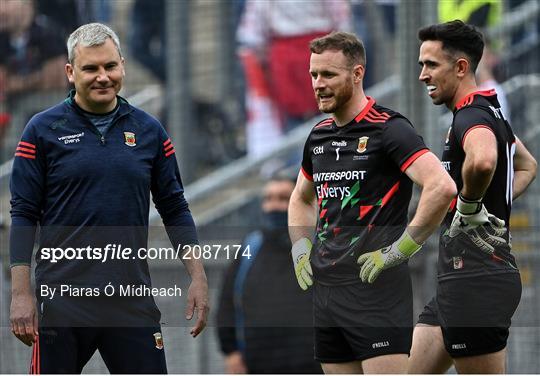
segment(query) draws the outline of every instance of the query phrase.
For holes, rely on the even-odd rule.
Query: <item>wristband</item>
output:
[[[476,214],[480,212],[482,208],[482,197],[476,200],[471,200],[466,198],[460,193],[458,196],[456,207],[461,214],[470,215]]]
[[[410,235],[406,229],[401,237],[396,241],[398,251],[408,258],[412,256],[421,249],[422,245],[417,243]]]

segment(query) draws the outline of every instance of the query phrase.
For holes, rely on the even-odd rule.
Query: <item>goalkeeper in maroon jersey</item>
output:
[[[437,159],[428,149],[409,121],[402,115],[378,104],[364,93],[362,87],[366,61],[362,42],[352,34],[336,32],[311,42],[310,74],[319,109],[333,116],[315,125],[305,144],[301,171],[289,205],[289,229],[293,244],[292,253],[297,278],[301,288],[306,289],[313,284],[315,340],[315,355],[326,373],[405,373],[412,339],[412,289],[407,260],[420,249],[423,242],[440,224],[456,191],[454,184]],[[408,222],[408,207],[414,182],[423,188],[415,217]]]

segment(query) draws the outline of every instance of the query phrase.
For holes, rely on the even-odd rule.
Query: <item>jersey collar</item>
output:
[[[463,107],[469,105],[473,102],[475,94],[476,95],[487,96],[491,96],[496,95],[496,93],[495,89],[491,89],[489,90],[485,90],[477,91],[470,93],[456,103],[455,110],[461,109]]]
[[[354,119],[357,122],[355,123],[359,123],[365,116],[368,113],[375,103],[375,100],[372,98],[368,96],[367,95],[368,102],[366,105],[361,111]]]
[[[132,107],[126,99],[118,95],[117,94],[118,106],[119,104],[118,112],[118,116],[122,116],[129,113],[133,111]],[[76,93],[76,91],[72,89],[69,93],[67,98],[66,98],[64,102],[73,107],[76,109],[79,107],[75,104],[75,100],[74,97]]]

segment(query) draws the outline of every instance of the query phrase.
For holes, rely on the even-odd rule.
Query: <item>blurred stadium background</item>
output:
[[[242,13],[243,0],[165,0],[161,9],[154,0],[143,15],[142,24],[156,16],[163,29],[161,39],[150,41],[148,51],[161,59],[162,71],[156,70],[156,62],[146,64],[129,41],[136,28],[141,26],[133,15],[135,0],[99,1],[56,1],[65,9],[74,8],[76,18],[64,18],[75,26],[95,19],[108,23],[119,33],[126,60],[126,76],[122,93],[132,104],[142,107],[163,121],[176,144],[187,196],[204,243],[237,244],[257,219],[259,195],[265,176],[279,168],[298,169],[298,158],[306,137],[316,120],[310,119],[281,136],[273,148],[257,154],[247,152],[246,141],[251,113],[245,101],[246,84],[237,52],[236,32]],[[352,29],[369,40],[367,70],[372,72],[366,92],[380,103],[396,109],[411,119],[430,147],[439,154],[452,117],[445,109],[433,106],[418,79],[418,46],[416,32],[418,27],[438,21],[437,0],[348,0]],[[540,47],[540,2],[536,0],[501,0],[502,16],[487,26],[486,33],[494,44],[498,60],[493,73],[507,96],[513,128],[536,158],[540,159]],[[514,318],[508,348],[508,373],[540,373],[540,257],[538,251],[540,244],[540,184],[536,180],[525,196],[515,203],[512,222],[513,247],[520,266],[524,290],[520,306]],[[0,373],[26,373],[31,351],[12,336],[9,327],[10,290],[8,257],[10,157],[24,125],[30,115],[58,102],[67,92],[63,90],[26,92],[13,99],[0,101],[0,113],[8,115],[11,120],[2,125],[0,180],[0,255],[2,262],[0,273]],[[184,313],[183,299],[156,298],[163,313],[165,346],[170,373],[222,373],[224,369],[216,338],[215,317],[221,279],[228,260],[206,261],[211,295],[212,318],[206,331],[194,341],[189,335],[189,324],[179,319]],[[437,252],[433,238],[428,247],[411,262],[414,275],[415,307],[418,312],[434,293]],[[169,286],[173,281],[187,289],[188,281],[181,267],[164,262],[150,262],[155,286]],[[85,373],[102,373],[107,371],[97,353],[85,369]],[[163,231],[153,228],[151,246],[169,246]],[[152,225],[160,226],[159,216],[151,212]],[[50,0],[36,1],[38,13]],[[9,0],[0,0],[0,11]],[[310,8],[311,0],[304,0],[305,6]]]

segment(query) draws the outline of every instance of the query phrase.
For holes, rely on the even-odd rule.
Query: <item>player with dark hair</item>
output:
[[[455,186],[437,158],[429,151],[410,123],[403,115],[375,103],[375,99],[365,96],[362,85],[365,69],[365,52],[361,41],[353,34],[338,32],[311,41],[310,73],[319,111],[333,115],[313,128],[305,144],[302,165],[289,207],[289,231],[293,243],[292,254],[296,275],[301,288],[306,289],[314,283],[315,358],[322,363],[325,373],[405,373],[412,337],[412,290],[407,260],[420,249],[423,242],[439,225],[455,193]],[[408,223],[408,208],[414,182],[423,188],[415,217]],[[317,234],[312,245],[314,228]]]
[[[116,33],[104,24],[92,23],[80,27],[71,34],[67,42],[69,63],[65,66],[66,75],[75,88],[65,101],[34,116],[27,125],[15,153],[11,183],[11,212],[12,220],[10,248],[12,282],[11,329],[15,336],[34,349],[30,373],[79,373],[97,349],[111,373],[167,373],[159,313],[152,294],[145,293],[152,287],[146,258],[135,256],[117,258],[107,251],[111,247],[135,250],[147,248],[150,193],[166,227],[170,239],[176,249],[198,243],[196,229],[184,195],[173,144],[160,123],[147,113],[134,107],[118,95],[124,76],[124,60]],[[183,260],[192,280],[187,295],[186,319],[192,319],[196,309],[197,321],[190,334],[195,337],[205,328],[208,311],[208,286],[201,259]],[[36,272],[37,309],[30,281],[31,258],[38,225],[39,233]],[[64,257],[54,261],[49,257],[51,248],[65,251]],[[128,287],[142,290],[144,294],[120,292]],[[68,257],[68,249],[78,250],[78,257]],[[59,293],[52,295],[42,293],[53,289]]]
[[[507,227],[510,217],[512,201],[523,193],[536,175],[536,161],[514,134],[502,112],[494,90],[479,91],[475,79],[475,71],[482,56],[484,46],[483,35],[474,27],[457,20],[420,29],[418,35],[421,42],[419,62],[422,69],[418,80],[426,84],[428,94],[436,105],[444,104],[454,115],[445,143],[442,159],[445,167],[456,183],[459,193],[443,223],[440,240],[439,251],[437,295],[425,308],[415,329],[409,367],[409,373],[443,373],[454,362],[458,373],[505,373],[505,350],[512,316],[520,301],[521,291],[520,276],[514,257],[511,253],[510,235]]]

